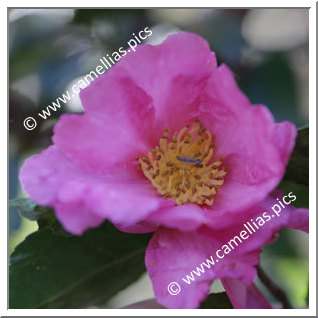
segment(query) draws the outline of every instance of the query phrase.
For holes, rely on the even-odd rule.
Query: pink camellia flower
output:
[[[268,109],[261,105],[252,105],[238,88],[231,72],[226,65],[217,66],[216,58],[205,40],[194,34],[182,32],[170,36],[159,46],[143,45],[124,57],[111,69],[81,92],[81,98],[85,111],[84,115],[64,114],[55,127],[52,146],[27,160],[21,171],[20,178],[26,192],[39,204],[54,207],[58,219],[69,232],[80,236],[86,229],[98,226],[107,218],[121,230],[134,233],[155,232],[146,251],[146,265],[158,302],[168,308],[197,308],[209,293],[211,282],[220,278],[235,308],[270,308],[271,306],[253,283],[257,275],[255,267],[258,263],[262,246],[274,240],[276,232],[283,226],[308,231],[308,210],[286,206],[279,217],[273,218],[247,240],[190,284],[182,283],[183,278],[243,229],[243,224],[268,210],[282,195],[273,191],[282,178],[297,135],[294,125],[288,122],[276,123]],[[178,282],[182,289],[178,295],[171,295],[166,288],[172,282]]]

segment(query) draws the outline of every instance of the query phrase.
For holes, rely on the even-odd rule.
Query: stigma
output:
[[[192,125],[188,124],[179,131],[175,132],[171,135],[169,129],[165,129],[163,136],[159,139],[159,145],[150,150],[147,157],[136,157],[139,163],[138,168],[142,170],[144,174],[163,197],[174,200],[177,205],[188,203],[195,203],[201,205],[212,205],[215,199],[215,195],[224,182],[224,177],[226,174],[226,168],[222,166],[222,158],[213,161],[214,145],[212,135],[197,118]]]

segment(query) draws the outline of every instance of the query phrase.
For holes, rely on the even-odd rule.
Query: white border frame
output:
[[[8,282],[8,270],[6,258],[8,254],[8,236],[6,206],[2,213],[4,219],[1,225],[1,249],[3,257],[0,264],[2,280],[0,304],[0,312],[1,316],[96,316],[127,316],[164,316],[168,315],[179,316],[231,316],[316,316],[316,199],[316,98],[316,1],[275,1],[271,0],[265,1],[230,1],[226,0],[220,1],[207,1],[197,0],[193,3],[182,1],[163,0],[155,4],[161,7],[185,7],[198,8],[202,7],[229,8],[257,7],[262,8],[270,7],[275,8],[309,8],[309,107],[310,147],[309,151],[310,173],[309,183],[310,189],[310,212],[309,253],[309,271],[310,275],[309,298],[309,309],[265,309],[261,310],[253,309],[234,309],[230,310],[220,309],[165,309],[136,309],[132,310],[120,309],[7,309],[8,287],[4,282]],[[147,1],[121,1],[120,6],[118,1],[109,2],[92,0],[88,2],[93,7],[113,7],[146,8],[154,3]],[[6,6],[1,8],[2,43],[7,43],[7,7],[25,7],[25,1],[17,0],[15,1],[5,1]],[[2,70],[5,70],[2,74],[1,96],[8,96],[8,54],[3,48],[1,52]],[[3,131],[0,136],[1,145],[8,145],[8,114],[4,104],[0,109],[2,121],[1,130]],[[87,8],[87,1],[81,0],[55,0],[53,4],[57,7],[65,8],[78,7]],[[1,184],[2,205],[7,204],[8,192],[7,181],[2,177]],[[29,7],[51,7],[40,0],[28,1]],[[3,172],[2,176],[7,175],[8,171],[7,167],[8,161],[2,154],[1,160]]]

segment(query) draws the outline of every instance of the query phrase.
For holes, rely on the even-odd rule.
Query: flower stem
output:
[[[273,282],[265,272],[259,265],[258,268],[258,275],[261,281],[266,287],[275,297],[277,299],[282,303],[284,309],[291,309],[293,308],[289,301],[287,296],[283,290],[277,285]]]

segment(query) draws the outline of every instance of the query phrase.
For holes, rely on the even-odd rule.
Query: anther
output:
[[[135,158],[139,161],[137,169],[142,169],[145,175],[162,196],[174,200],[176,204],[180,204],[191,203],[213,205],[215,194],[224,182],[224,177],[228,171],[224,167],[220,167],[222,160],[213,161],[213,151],[214,145],[212,141],[213,136],[206,129],[200,120],[196,119],[192,125],[188,124],[178,132],[173,132],[171,140],[168,136],[170,129],[165,129],[164,133],[159,142],[160,146],[157,146],[151,149],[147,157],[142,158],[138,156]]]

